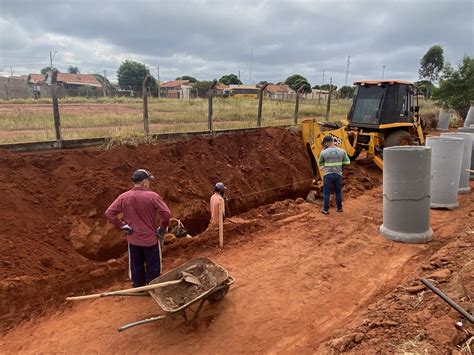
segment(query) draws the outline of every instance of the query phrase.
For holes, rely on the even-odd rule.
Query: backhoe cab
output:
[[[317,163],[319,155],[322,150],[321,141],[325,135],[331,135],[337,145],[346,150],[351,160],[355,160],[362,151],[366,151],[367,158],[373,160],[376,165],[383,169],[383,148],[392,146],[407,145],[424,145],[424,135],[419,114],[418,99],[414,85],[406,81],[387,80],[385,81],[361,81],[353,83],[356,87],[354,94],[351,108],[346,119],[340,124],[328,122],[318,122],[314,120],[305,120],[302,124],[303,140],[308,151],[315,176],[321,176],[320,168]]]

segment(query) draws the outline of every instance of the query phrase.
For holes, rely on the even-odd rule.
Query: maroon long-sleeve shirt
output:
[[[140,246],[152,246],[157,244],[157,239],[156,232],[158,225],[156,216],[158,211],[161,218],[161,227],[167,228],[171,214],[170,210],[164,202],[160,195],[143,187],[133,187],[132,189],[120,195],[106,210],[105,215],[110,222],[118,228],[122,227],[123,225],[128,224],[133,230],[133,234],[127,235],[127,239],[130,244]],[[119,213],[122,213],[122,219],[117,218]]]

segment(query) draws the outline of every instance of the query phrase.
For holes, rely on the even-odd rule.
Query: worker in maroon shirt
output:
[[[150,190],[150,182],[155,179],[149,172],[143,169],[138,169],[133,173],[132,178],[134,185],[132,189],[120,195],[109,207],[104,214],[112,224],[126,233],[129,246],[129,274],[131,277],[133,287],[139,287],[145,285],[160,275],[161,271],[161,246],[157,240],[157,236],[162,239],[167,228],[171,214],[169,209],[159,194]],[[157,211],[160,215],[161,219],[161,224],[158,228],[157,217]],[[122,218],[117,217],[121,212]]]

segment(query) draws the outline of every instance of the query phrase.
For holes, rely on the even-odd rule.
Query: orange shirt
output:
[[[211,218],[210,224],[218,224],[219,222],[219,206],[222,206],[222,212],[225,217],[225,207],[224,200],[220,193],[215,193],[211,196],[210,200],[210,204]]]

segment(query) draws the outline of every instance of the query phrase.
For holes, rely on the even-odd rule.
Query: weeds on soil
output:
[[[156,144],[158,139],[156,137],[148,136],[126,135],[121,136],[116,136],[109,139],[102,147],[102,149],[107,150],[111,150],[119,146],[124,145],[135,147],[139,145],[145,144],[150,145]]]

